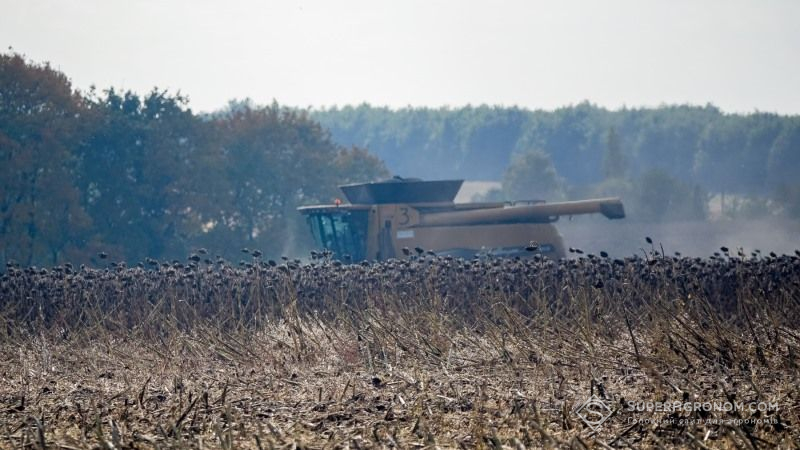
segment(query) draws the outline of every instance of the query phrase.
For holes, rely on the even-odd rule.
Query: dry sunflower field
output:
[[[308,264],[293,260],[267,261],[251,254],[239,265],[194,254],[185,262],[148,261],[135,267],[112,263],[100,270],[66,265],[44,269],[7,265],[0,282],[0,448],[320,448],[796,448],[800,439],[800,251],[790,257],[723,250],[708,258],[688,258],[654,249],[623,259],[583,254],[556,262],[544,258],[463,260],[423,253],[381,263],[345,265],[315,253]],[[754,408],[653,408],[657,404],[727,404],[760,405]]]

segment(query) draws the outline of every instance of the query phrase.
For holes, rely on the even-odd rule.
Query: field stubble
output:
[[[224,263],[151,263],[151,269],[115,266],[99,270],[63,266],[49,269],[9,267],[2,279],[0,355],[0,446],[10,448],[387,448],[606,448],[610,447],[793,448],[800,439],[797,357],[800,347],[800,256],[721,255],[703,259],[665,256],[653,248],[645,257],[614,259],[589,255],[557,262],[539,258],[516,260],[465,260],[426,256],[369,265],[342,265],[322,257],[312,265],[266,262],[257,257],[237,268]],[[770,410],[635,411],[628,406],[632,402],[777,404]],[[592,395],[607,406],[610,417],[594,431],[575,412]],[[603,411],[583,410],[590,417]]]

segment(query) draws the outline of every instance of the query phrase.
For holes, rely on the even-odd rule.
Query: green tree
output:
[[[113,257],[138,262],[146,257],[184,256],[191,242],[202,233],[203,226],[214,218],[225,187],[224,180],[212,174],[222,162],[219,146],[215,144],[209,126],[191,113],[184,97],[156,90],[141,98],[132,92],[121,94],[110,88],[103,96],[93,98],[92,132],[80,149],[81,168],[78,179],[84,196],[84,205],[95,220],[95,230],[98,239],[111,249]]]
[[[508,199],[518,200],[529,199],[540,199],[557,200],[563,198],[563,181],[558,175],[549,156],[542,151],[535,150],[524,153],[513,158],[512,163],[506,171],[503,178],[503,189]]]
[[[14,259],[26,264],[56,264],[62,260],[63,253],[79,246],[91,222],[79,202],[80,194],[72,182],[75,160],[72,150],[80,140],[82,131],[77,120],[86,110],[81,98],[73,91],[67,77],[46,65],[28,64],[20,54],[0,55],[0,259]]]
[[[653,221],[678,220],[703,220],[707,218],[708,212],[708,194],[698,186],[689,186],[659,169],[654,169],[644,173],[637,181],[634,190],[635,194],[632,200],[630,218],[634,220]]]
[[[606,146],[603,161],[603,174],[605,180],[614,179],[624,179],[627,171],[627,163],[624,155],[620,138],[614,127],[610,127],[608,131],[606,141]]]
[[[800,169],[800,119],[783,128],[783,129],[775,140],[772,147],[769,152],[767,160],[768,180],[771,185],[779,188],[782,184],[789,185],[796,183]]]
[[[388,178],[390,174],[381,160],[364,149],[353,147],[349,149],[343,148],[339,149],[333,162],[333,167],[336,172],[336,183],[341,184],[370,182]]]
[[[217,117],[214,122],[225,156],[222,175],[229,181],[231,187],[221,209],[217,224],[209,234],[209,239],[224,243],[234,242],[274,254],[288,253],[300,238],[308,234],[301,226],[295,207],[306,204],[328,202],[339,195],[337,185],[343,182],[370,181],[388,175],[381,162],[362,149],[344,149],[332,142],[328,133],[305,112],[282,107],[274,103],[266,107],[242,106],[226,115]]]

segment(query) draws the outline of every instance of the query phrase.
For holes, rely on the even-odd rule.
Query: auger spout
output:
[[[561,216],[599,213],[610,219],[620,219],[625,217],[624,206],[619,198],[600,198],[587,200],[503,207],[504,208],[494,208],[441,212],[424,214],[420,216],[419,226],[452,226],[521,223],[544,223],[551,222]]]

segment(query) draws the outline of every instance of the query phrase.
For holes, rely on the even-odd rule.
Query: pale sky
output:
[[[193,110],[210,111],[225,106],[231,98],[249,98],[261,104],[275,100],[287,106],[316,107],[362,103],[395,107],[412,106],[514,105],[534,109],[551,109],[587,100],[608,108],[712,103],[729,112],[763,111],[800,115],[800,0],[715,1],[685,0],[578,1],[320,0],[309,1],[183,0],[0,0],[0,49],[11,48],[37,62],[47,61],[71,78],[75,86],[84,90],[93,84],[102,89],[112,86],[144,93],[156,86],[188,94]]]

